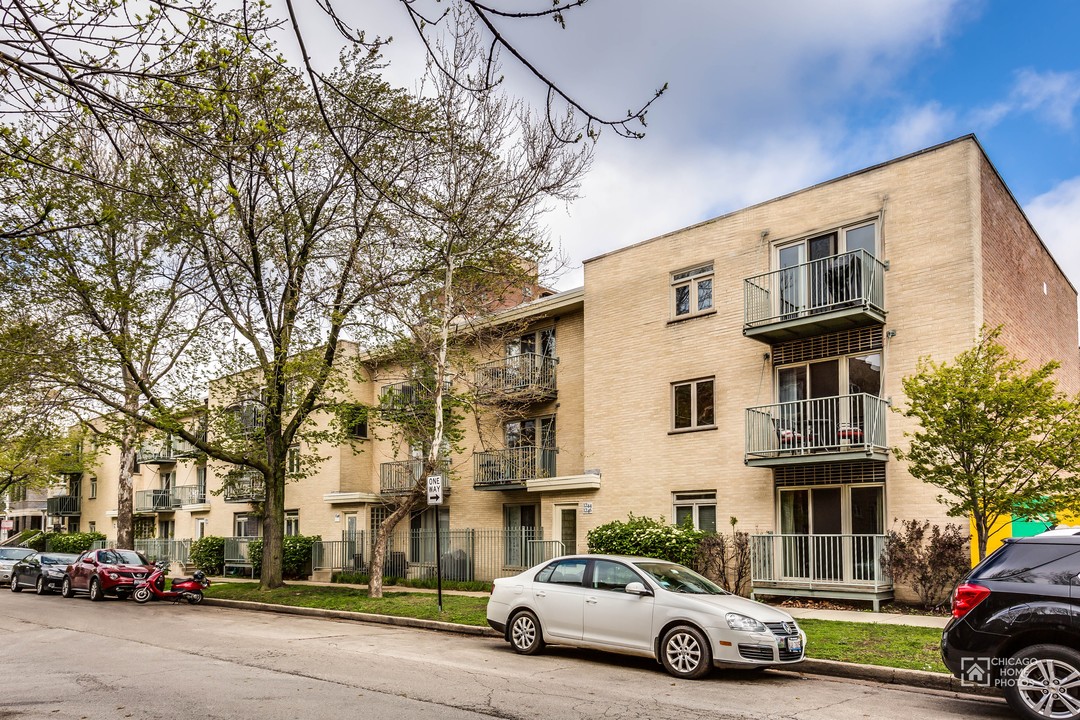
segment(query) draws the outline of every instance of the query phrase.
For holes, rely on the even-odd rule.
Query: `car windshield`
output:
[[[43,565],[68,565],[75,561],[78,557],[78,555],[72,554],[57,554],[55,555],[42,555],[40,559]]]
[[[19,560],[33,553],[35,551],[25,548],[0,548],[0,560]]]
[[[126,550],[116,550],[112,551],[99,553],[99,561],[110,564],[148,565],[148,561],[140,554],[134,551]]]
[[[663,588],[672,592],[695,594],[724,595],[728,593],[711,581],[686,567],[671,563],[645,561],[635,563],[636,567],[648,575]]]

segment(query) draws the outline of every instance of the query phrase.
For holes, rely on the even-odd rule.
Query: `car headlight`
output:
[[[736,613],[727,613],[725,619],[730,629],[749,632],[765,632],[766,628],[762,623],[750,617]]]
[[[119,577],[118,573],[113,572],[108,574],[109,579],[114,580],[118,579]]]
[[[60,570],[53,569],[49,569],[44,571],[44,575],[50,578],[63,578],[64,572]]]

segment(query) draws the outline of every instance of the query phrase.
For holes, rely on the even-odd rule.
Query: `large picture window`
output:
[[[709,378],[677,383],[672,384],[672,426],[674,430],[690,430],[715,426],[714,407],[714,378]]]

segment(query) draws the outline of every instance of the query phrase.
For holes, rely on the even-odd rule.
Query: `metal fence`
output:
[[[563,554],[564,550],[561,540],[544,540],[542,528],[525,527],[514,529],[487,529],[465,528],[442,529],[439,539],[442,561],[442,575],[444,579],[466,581],[488,581],[514,574],[533,565]],[[407,529],[396,532],[388,539],[383,571],[385,576],[412,579],[434,578],[436,570],[436,538],[434,529]],[[317,541],[312,552],[312,566],[314,570],[369,572],[373,538],[369,533],[359,532],[354,536],[332,541]]]
[[[225,537],[224,542],[224,571],[226,575],[233,571],[239,571],[254,576],[254,570],[250,555],[250,542],[260,539],[256,537]]]
[[[140,539],[135,541],[135,550],[140,552],[153,562],[163,560],[184,565],[189,564],[191,539],[167,539],[155,538],[153,539]]]
[[[752,578],[753,583],[787,584],[800,587],[861,586],[874,590],[891,587],[892,581],[882,563],[886,535],[851,535],[764,534],[751,536],[751,556]]]

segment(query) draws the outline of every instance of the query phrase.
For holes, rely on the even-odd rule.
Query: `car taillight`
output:
[[[964,583],[955,589],[952,600],[952,615],[957,619],[962,618],[989,596],[991,591],[987,588],[980,585],[969,583]]]

